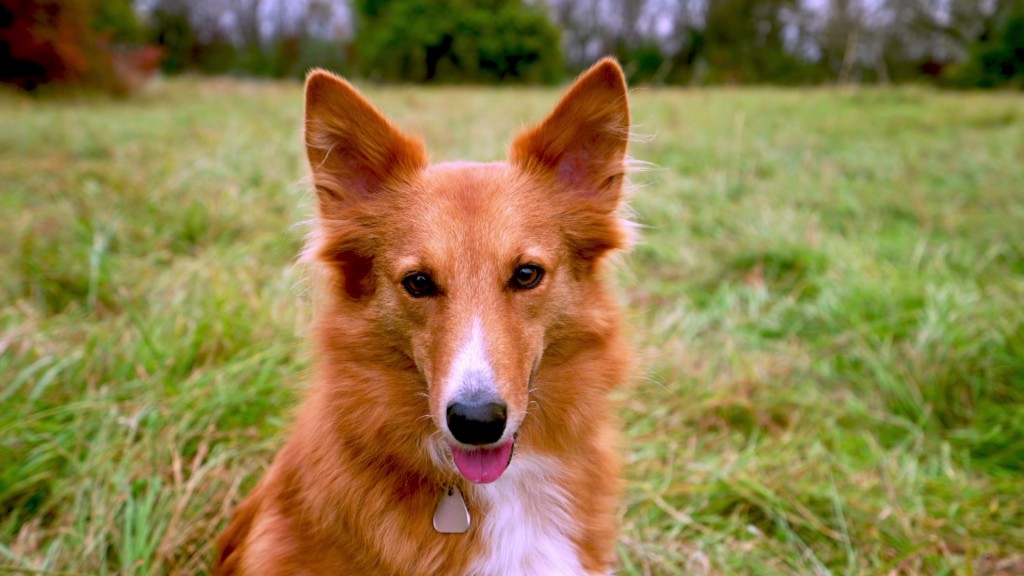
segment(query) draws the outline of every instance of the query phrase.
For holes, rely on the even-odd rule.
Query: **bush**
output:
[[[134,4],[132,0],[95,0],[91,24],[91,28],[99,33],[104,40],[118,44],[137,44],[143,41],[144,31],[136,15]]]
[[[989,88],[1001,86],[1014,86],[1024,89],[1024,2],[1016,2],[1005,14],[993,37],[978,43],[972,49],[968,61],[963,65],[953,68],[949,75],[950,82],[955,86]]]
[[[516,81],[532,83],[558,81],[562,75],[562,57],[560,49],[560,32],[537,7],[525,5],[519,0],[492,0],[484,1],[462,0],[364,0],[356,4],[360,28],[355,39],[354,49],[359,70],[366,76],[389,81],[472,81],[479,82]]]
[[[707,73],[701,82],[737,84],[753,83],[800,84],[822,80],[814,64],[786,48],[784,9],[794,4],[793,0],[720,0],[709,4],[698,57],[707,64]]]
[[[112,57],[102,37],[93,28],[97,7],[90,0],[9,0],[0,5],[0,81],[14,84],[25,89],[32,90],[41,85],[52,83],[65,83],[107,88],[116,88]]]

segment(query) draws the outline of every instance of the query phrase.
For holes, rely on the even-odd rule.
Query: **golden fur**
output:
[[[465,574],[496,545],[471,528],[466,534],[438,534],[431,525],[442,486],[460,485],[475,523],[488,513],[467,481],[446,461],[438,427],[445,414],[437,389],[473,317],[480,320],[499,389],[508,406],[509,421],[521,421],[510,471],[519,459],[535,453],[556,462],[574,523],[564,529],[586,574],[606,574],[613,564],[620,488],[616,425],[606,395],[626,378],[629,356],[621,331],[619,310],[603,285],[602,264],[610,253],[625,246],[629,232],[618,214],[623,193],[629,120],[625,80],[617,63],[605,59],[581,76],[544,121],[514,138],[507,163],[428,165],[422,142],[398,131],[346,81],[323,71],[312,72],[306,82],[305,142],[319,204],[317,227],[308,252],[330,279],[327,301],[318,306],[314,329],[315,368],[311,387],[297,414],[293,431],[263,479],[239,507],[219,541],[218,575],[323,574],[406,575]],[[409,270],[428,270],[440,289],[434,298],[410,298],[400,283]],[[529,291],[508,291],[506,280],[526,260],[546,269],[542,284]]]

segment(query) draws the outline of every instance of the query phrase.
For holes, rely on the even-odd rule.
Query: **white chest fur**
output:
[[[573,519],[565,490],[556,480],[559,471],[557,460],[533,456],[523,456],[515,459],[502,477],[493,484],[473,486],[475,497],[488,511],[476,528],[482,531],[485,549],[484,556],[474,562],[469,572],[470,576],[584,576],[577,549],[570,536],[579,530]]]

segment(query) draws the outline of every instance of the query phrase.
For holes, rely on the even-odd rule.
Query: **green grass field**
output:
[[[645,236],[619,273],[642,368],[633,387],[621,394],[629,481],[619,553],[624,574],[1024,574],[1024,98],[1009,94],[946,94],[922,90],[638,90],[633,99],[637,132],[654,137],[631,151],[657,168],[638,174],[633,204]],[[302,269],[293,263],[312,214],[299,131],[302,102],[300,85],[184,79],[128,101],[34,101],[5,91],[0,99],[0,574],[202,574],[214,555],[212,539],[280,445],[309,363],[303,335],[311,310]],[[404,87],[367,91],[400,125],[423,134],[436,159],[499,159],[511,134],[552,107],[558,91]]]

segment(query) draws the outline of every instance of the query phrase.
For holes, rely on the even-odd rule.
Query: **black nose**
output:
[[[502,403],[491,402],[469,403],[454,402],[447,407],[447,421],[449,430],[458,441],[470,445],[479,445],[488,444],[498,441],[503,434],[506,422],[506,405]]]

